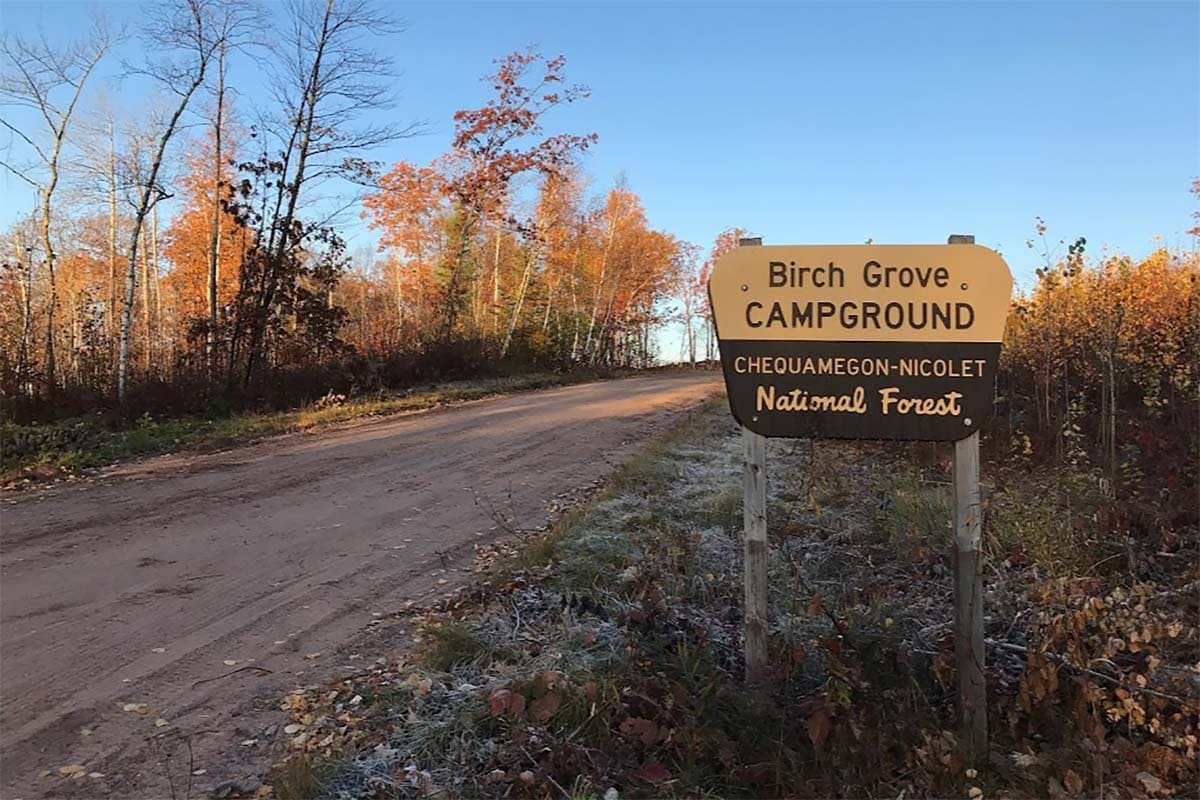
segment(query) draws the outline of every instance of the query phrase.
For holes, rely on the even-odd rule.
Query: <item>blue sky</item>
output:
[[[550,125],[575,132],[598,132],[601,140],[585,159],[597,192],[608,188],[621,173],[642,198],[651,223],[707,248],[720,229],[737,224],[765,237],[766,243],[940,242],[951,232],[974,233],[980,243],[1001,249],[1023,283],[1038,263],[1026,246],[1037,214],[1046,218],[1054,239],[1087,236],[1093,253],[1104,245],[1140,256],[1158,244],[1185,245],[1195,203],[1187,188],[1200,171],[1200,7],[1199,3],[738,3],[444,3],[391,5],[408,29],[380,44],[397,62],[398,119],[428,122],[429,133],[374,153],[376,159],[426,161],[447,149],[455,109],[483,104],[489,87],[480,80],[497,56],[531,45],[568,56],[568,77],[591,86],[592,98],[562,111]],[[0,26],[12,32],[34,32],[40,20],[52,39],[84,32],[87,3],[4,1]],[[0,225],[31,205],[19,180],[0,178]],[[139,6],[133,3],[98,4],[114,22],[136,24]],[[248,70],[232,76],[248,105],[263,97]],[[106,89],[135,107],[145,101],[137,85]],[[131,42],[118,55],[136,59],[139,47]],[[355,222],[357,242],[371,237]],[[111,59],[105,74],[117,72],[119,59]]]

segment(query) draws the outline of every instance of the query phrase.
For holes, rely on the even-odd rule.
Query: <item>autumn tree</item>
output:
[[[211,376],[220,327],[220,309],[230,307],[236,297],[238,272],[244,253],[252,243],[251,234],[228,208],[228,191],[234,180],[233,169],[227,162],[219,172],[220,177],[214,180],[212,165],[219,147],[226,155],[232,151],[226,132],[218,143],[217,136],[209,136],[184,159],[188,170],[179,179],[179,191],[182,207],[164,233],[163,253],[171,266],[165,279],[175,326],[175,339],[183,343],[198,339],[203,341],[203,359],[206,371]],[[214,244],[212,209],[215,202],[218,209],[217,236]]]
[[[448,189],[446,178],[435,165],[422,167],[400,161],[381,177],[379,191],[365,196],[363,214],[369,218],[370,227],[381,232],[381,247],[390,249],[393,254],[391,271],[397,326],[404,329],[411,315],[425,316],[433,291],[432,280],[446,226]]]
[[[1196,224],[1187,231],[1187,234],[1196,237],[1200,237],[1200,210],[1192,211],[1192,219]],[[1200,178],[1194,178],[1192,182],[1190,192],[1200,201]]]
[[[573,335],[577,328],[578,302],[586,232],[586,211],[584,207],[585,182],[579,167],[574,167],[549,174],[544,178],[535,211],[535,228],[539,249],[540,322],[533,333],[540,349],[554,349],[551,333],[561,341],[569,324]],[[499,273],[498,269],[492,285],[494,301],[499,312]],[[564,341],[557,344],[560,355],[567,352]],[[505,353],[511,341],[511,333],[508,342],[501,350]]]
[[[749,230],[739,227],[732,227],[724,230],[718,234],[712,246],[708,257],[702,266],[698,279],[706,288],[714,266],[723,255],[739,246],[741,240],[749,235]],[[717,341],[715,325],[712,316],[710,304],[706,301],[701,306],[701,314],[705,321],[705,352],[706,360],[713,360],[716,356]]]
[[[60,50],[50,45],[43,37],[36,41],[17,36],[0,38],[0,50],[5,62],[5,72],[0,78],[0,96],[5,104],[33,111],[45,127],[40,131],[25,130],[7,117],[0,117],[0,123],[28,147],[34,157],[25,165],[3,160],[0,164],[35,189],[39,198],[41,250],[49,281],[46,318],[45,373],[47,386],[52,392],[56,382],[56,366],[54,342],[56,308],[58,303],[57,256],[52,234],[54,194],[60,180],[60,162],[74,113],[89,77],[114,41],[104,24],[97,19],[87,37]],[[27,330],[22,339],[22,350],[27,352],[29,335]]]
[[[511,54],[500,60],[490,80],[495,96],[479,109],[456,111],[453,147],[462,167],[447,180],[447,191],[452,200],[453,209],[444,303],[442,337],[447,342],[453,331],[463,299],[464,272],[471,234],[488,214],[501,215],[516,177],[524,173],[553,174],[564,170],[575,157],[598,139],[595,133],[583,135],[566,134],[544,135],[543,118],[554,109],[587,96],[586,86],[566,84],[563,55],[548,59],[533,50]]]

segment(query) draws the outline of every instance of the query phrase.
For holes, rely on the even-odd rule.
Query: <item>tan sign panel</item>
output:
[[[711,274],[710,295],[720,336],[729,339],[852,341],[1001,341],[1013,281],[1000,255],[980,245],[949,245],[740,246],[720,259]]]
[[[996,368],[1013,283],[1007,266],[995,251],[971,244],[942,245],[748,246],[727,253],[715,266],[708,286],[733,415],[745,426],[766,436],[956,440],[972,434],[991,412]]]

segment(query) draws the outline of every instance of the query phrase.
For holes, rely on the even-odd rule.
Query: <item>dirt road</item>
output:
[[[482,401],[315,434],[289,436],[219,454],[162,457],[111,470],[93,482],[7,496],[0,512],[0,797],[171,797],[170,787],[146,737],[169,730],[189,731],[196,756],[193,798],[229,778],[250,786],[267,763],[282,691],[327,679],[368,652],[367,625],[410,600],[441,593],[465,579],[475,543],[499,535],[495,514],[514,517],[525,528],[545,523],[554,496],[598,480],[691,405],[720,388],[718,375],[707,373],[652,376],[580,385]],[[81,764],[86,774],[62,778],[58,768]]]

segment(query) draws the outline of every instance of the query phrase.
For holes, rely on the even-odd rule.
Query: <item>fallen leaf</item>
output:
[[[144,703],[128,703],[123,706],[123,711],[128,712],[136,713],[144,715],[149,713],[150,707]]]
[[[166,648],[162,647],[152,648],[152,652],[157,653],[164,653],[166,652]]]
[[[543,694],[555,688],[561,676],[556,671],[550,670],[542,673],[537,676],[534,683],[536,692]]]
[[[551,692],[533,701],[530,705],[530,711],[536,720],[543,723],[547,722],[556,712],[561,704],[561,696],[555,692]]]
[[[70,777],[74,777],[85,774],[87,771],[83,765],[77,764],[72,764],[60,767],[56,770],[60,776],[65,778]]]
[[[164,718],[158,718],[155,722],[156,727],[167,727],[170,723]]]
[[[508,713],[510,699],[513,693],[508,689],[501,688],[493,690],[489,696],[488,702],[490,715],[494,718],[498,718]]]
[[[620,728],[621,733],[638,739],[647,746],[652,745],[659,741],[661,733],[659,726],[652,720],[635,717],[628,717],[621,723]]]
[[[321,652],[308,653],[310,654],[305,655],[305,659],[312,660],[320,658]]]
[[[428,694],[432,687],[432,683],[431,679],[422,677],[415,673],[411,673],[406,680],[406,684],[412,687],[419,696],[423,696]]]
[[[240,741],[240,745],[244,747],[252,747],[257,745],[258,741],[259,740],[251,738],[253,739],[248,739]]]
[[[518,716],[525,711],[526,703],[524,695],[504,688],[494,690],[489,697],[489,709],[493,717],[497,717],[509,715]]]
[[[237,660],[231,659],[227,659],[223,661],[223,665],[230,666],[234,666],[238,663]]]
[[[971,786],[968,792],[968,795],[971,800],[979,800],[983,795],[983,790],[976,786]]]
[[[810,716],[806,722],[806,728],[813,745],[816,750],[821,750],[831,731],[832,722],[827,712],[823,709],[819,709]]]
[[[1140,772],[1135,776],[1146,792],[1152,795],[1158,794],[1163,788],[1162,782],[1155,776],[1147,772]]]
[[[773,764],[761,763],[735,769],[733,774],[740,781],[753,784],[765,784],[770,780],[771,776],[775,774],[775,767]]]
[[[670,774],[669,770],[663,763],[656,761],[652,761],[645,764],[632,774],[633,776],[649,783],[654,784],[662,783],[670,778]]]
[[[1075,771],[1068,769],[1063,778],[1063,786],[1070,794],[1075,795],[1079,794],[1083,788],[1083,780]]]
[[[285,734],[293,735],[304,729],[304,726],[296,723],[286,725],[284,729]]]
[[[93,771],[88,773],[88,777],[95,779],[105,777],[105,773]]]

